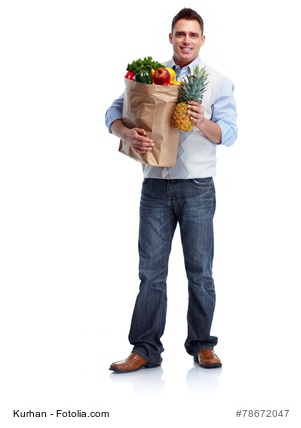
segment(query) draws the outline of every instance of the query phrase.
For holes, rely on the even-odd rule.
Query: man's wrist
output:
[[[207,138],[214,143],[219,144],[221,143],[222,134],[221,133],[221,129],[218,124],[217,124],[210,120],[204,117],[197,127],[204,135]]]

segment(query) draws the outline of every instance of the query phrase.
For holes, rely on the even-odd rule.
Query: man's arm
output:
[[[201,104],[201,119],[199,122],[195,122],[195,123],[198,128],[204,135],[207,138],[214,143],[219,144],[221,143],[222,139],[222,132],[220,126],[216,123],[211,120],[205,118],[204,115],[204,108]]]
[[[233,84],[229,79],[225,79],[221,87],[214,104],[212,107],[213,111],[211,120],[204,118],[204,107],[196,102],[189,102],[190,108],[190,119],[194,122],[196,127],[212,142],[218,144],[222,144],[230,147],[235,141],[237,137],[237,128],[236,121],[237,115],[236,108],[236,104],[233,93]]]

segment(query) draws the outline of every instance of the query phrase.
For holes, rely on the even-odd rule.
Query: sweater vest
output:
[[[195,128],[190,132],[181,131],[177,157],[177,164],[173,167],[158,167],[142,164],[143,170],[144,178],[179,179],[187,179],[211,177],[216,175],[216,144],[207,139],[197,127],[193,127]],[[208,72],[208,85],[203,97],[202,104],[204,107],[204,117],[210,120],[212,117],[213,107],[220,88],[225,78],[225,77],[208,65],[201,63],[200,65],[201,69],[205,66]]]

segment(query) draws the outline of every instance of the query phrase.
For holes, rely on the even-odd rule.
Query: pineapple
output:
[[[202,101],[203,95],[206,90],[208,82],[207,80],[208,76],[208,72],[204,66],[201,70],[199,66],[195,66],[191,75],[186,75],[179,88],[178,102],[174,110],[172,120],[172,126],[186,132],[190,132],[195,127],[194,123],[190,121],[187,109],[188,107],[188,101],[198,101],[201,105]]]

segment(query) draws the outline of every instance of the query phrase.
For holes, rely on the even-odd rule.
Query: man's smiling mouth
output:
[[[192,49],[193,48],[187,47],[180,47],[181,50],[185,52],[190,52]]]

